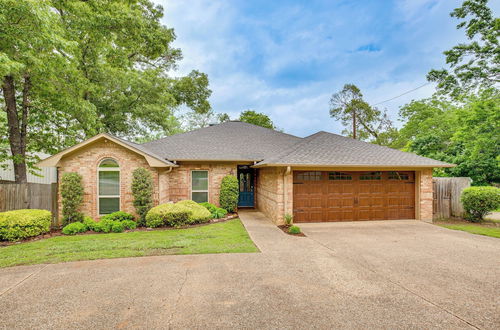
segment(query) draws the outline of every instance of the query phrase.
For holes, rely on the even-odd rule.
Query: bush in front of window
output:
[[[211,213],[203,206],[191,200],[182,200],[173,205],[184,209],[190,213],[188,220],[189,224],[203,223],[208,222],[212,217]]]
[[[151,173],[147,169],[143,168],[138,168],[133,171],[132,188],[132,193],[134,198],[133,204],[139,216],[138,222],[141,226],[146,224],[146,215],[153,206],[153,181]]]
[[[227,214],[228,213],[227,210],[218,207],[210,203],[206,202],[202,203],[199,204],[203,206],[211,213],[212,218],[218,219],[221,218],[225,217]]]
[[[104,220],[109,220],[122,222],[123,221],[133,221],[136,219],[135,218],[132,214],[122,211],[118,211],[110,214],[104,215],[106,216],[101,217],[101,221]]]
[[[63,227],[62,232],[63,234],[68,235],[74,235],[78,233],[82,233],[88,231],[88,228],[84,223],[80,222],[73,222]]]
[[[186,200],[173,204],[171,203],[161,204],[151,209],[146,216],[146,226],[152,228],[164,226],[179,227],[192,224],[208,222],[212,217],[207,208],[191,200]]]
[[[81,222],[84,218],[83,214],[78,211],[83,201],[83,196],[84,190],[82,184],[82,176],[75,172],[69,172],[63,174],[61,182],[61,192],[63,209],[62,212],[63,217],[62,221],[64,225],[75,222]]]
[[[486,187],[471,187],[464,189],[461,195],[461,201],[466,212],[465,218],[472,222],[481,222],[486,214],[500,207],[500,188],[489,186]]]
[[[236,176],[228,175],[223,178],[221,183],[220,192],[220,207],[230,212],[235,212],[237,208],[238,201],[239,195],[239,185]]]
[[[0,213],[0,240],[5,241],[16,241],[46,233],[50,231],[51,218],[52,218],[51,212],[46,210],[32,209],[22,209],[20,210],[9,211]]]

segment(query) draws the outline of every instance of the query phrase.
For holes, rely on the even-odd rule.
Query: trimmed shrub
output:
[[[133,171],[132,188],[132,193],[134,197],[133,204],[139,216],[138,222],[141,226],[146,224],[146,215],[153,206],[153,200],[152,196],[153,192],[153,181],[152,176],[150,172],[144,168],[138,168]]]
[[[120,223],[112,220],[102,220],[98,222],[97,222],[95,226],[94,227],[94,231],[97,232],[102,232],[107,233],[111,232],[112,228],[112,226],[116,223]]]
[[[494,210],[500,207],[500,188],[492,187],[470,187],[463,190],[461,197],[461,201],[466,212],[465,217],[468,220],[472,222],[478,222],[482,221],[485,215]]]
[[[136,219],[135,218],[132,214],[122,211],[118,211],[110,214],[104,215],[106,216],[101,217],[101,221],[103,220],[120,221],[118,222],[127,221],[133,221]]]
[[[188,224],[201,223],[209,221],[211,217],[210,211],[205,207],[191,200],[185,200],[174,204],[170,203],[158,205],[149,211],[146,216],[146,226],[153,228],[166,225],[167,226],[178,227],[183,226]]]
[[[115,221],[111,225],[111,231],[115,233],[120,233],[124,231],[125,230],[124,226],[121,222]]]
[[[61,192],[63,209],[62,212],[63,217],[62,221],[64,225],[74,222],[81,222],[83,219],[83,214],[78,211],[83,201],[83,194],[84,192],[82,184],[82,176],[75,172],[71,172],[67,173],[64,173],[61,180]]]
[[[122,221],[121,224],[123,225],[124,229],[136,229],[137,227],[137,223],[135,221],[129,220],[124,220],[126,221]]]
[[[210,212],[206,208],[195,202],[191,200],[184,200],[176,203],[175,206],[183,209],[191,213],[189,216],[188,220],[190,224],[201,223],[208,222],[212,216]]]
[[[88,227],[83,223],[79,222],[75,222],[67,225],[62,229],[62,233],[66,235],[74,235],[78,233],[82,233],[87,231],[88,229]]]
[[[238,201],[239,195],[239,188],[238,179],[232,175],[228,175],[223,178],[221,183],[220,194],[220,207],[230,212],[235,212],[237,208]]]
[[[50,231],[51,220],[52,216],[50,211],[34,209],[21,209],[23,210],[18,210],[3,212],[0,213],[0,240],[15,241],[39,235]]]
[[[95,228],[98,223],[90,217],[88,216],[84,216],[82,223],[87,226],[88,230],[95,231],[96,231]]]
[[[292,234],[299,234],[301,233],[301,229],[297,226],[291,226],[288,230],[289,233]]]

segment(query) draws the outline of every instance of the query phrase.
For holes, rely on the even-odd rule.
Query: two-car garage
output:
[[[295,222],[321,222],[344,221],[406,219],[415,219],[415,172],[411,171],[293,171],[293,210]]]

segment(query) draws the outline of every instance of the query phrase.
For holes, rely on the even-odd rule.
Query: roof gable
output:
[[[176,167],[177,165],[157,155],[140,145],[114,136],[106,133],[102,133],[71,147],[64,150],[41,161],[36,165],[42,167],[48,167],[57,166],[62,157],[86,146],[102,139],[107,139],[123,147],[141,155],[144,156],[149,165],[153,167]]]

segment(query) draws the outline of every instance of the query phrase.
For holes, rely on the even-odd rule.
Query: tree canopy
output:
[[[500,18],[494,17],[487,0],[465,0],[461,7],[454,9],[450,15],[462,21],[457,26],[458,30],[464,28],[468,43],[461,43],[444,52],[446,63],[450,66],[450,70],[444,69],[430,71],[427,77],[429,81],[434,81],[438,83],[438,89],[442,92],[456,96],[461,94],[497,86],[500,81]]]
[[[11,157],[14,161],[17,181],[26,181],[26,163],[31,163],[26,151],[56,152],[83,139],[104,131],[132,139],[157,134],[171,134],[178,131],[180,124],[176,115],[177,108],[186,107],[198,114],[210,112],[208,78],[205,74],[194,70],[186,76],[174,77],[170,75],[182,56],[180,50],[171,46],[176,36],[173,30],[164,26],[160,22],[163,12],[162,8],[153,4],[150,0],[91,0],[87,1],[43,0],[1,0],[0,5],[0,75],[2,90],[0,98],[7,120],[0,119],[0,134],[9,141],[12,156],[4,149],[0,151],[0,161]]]
[[[397,131],[393,127],[392,123],[386,113],[370,105],[363,99],[363,95],[358,87],[353,84],[345,84],[341,91],[333,94],[330,100],[330,116],[340,121],[346,128],[342,133],[357,139],[366,140],[383,145],[389,145],[392,141]]]
[[[254,111],[255,110],[244,110],[240,115],[239,119],[240,121],[248,123],[267,128],[272,129],[276,129],[276,127],[273,122],[268,115]]]

